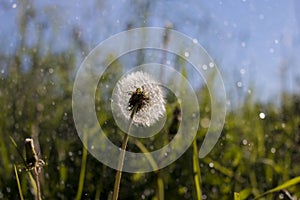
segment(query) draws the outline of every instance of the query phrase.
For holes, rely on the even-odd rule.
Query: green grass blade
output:
[[[240,194],[236,192],[234,192],[234,200],[240,200]]]
[[[26,162],[23,156],[21,151],[19,149],[17,144],[14,139],[10,136],[9,136],[12,143],[16,149],[21,158],[25,165]]]
[[[256,197],[255,199],[258,199],[268,194],[279,191],[283,189],[285,189],[289,187],[297,184],[300,183],[300,176],[296,177],[287,181],[280,185],[274,188],[269,190],[262,194]]]
[[[158,200],[164,200],[164,183],[160,175],[159,174],[158,172],[157,175],[157,180],[158,194]]]
[[[197,200],[201,200],[202,199],[201,188],[201,175],[199,163],[198,151],[197,146],[197,142],[196,137],[193,142],[193,162],[194,178],[195,186],[196,190]]]
[[[79,179],[78,188],[75,200],[80,200],[82,195],[84,183],[86,167],[87,159],[87,149],[83,146],[82,160],[80,174]]]
[[[18,175],[17,169],[15,165],[14,166],[14,170],[15,174],[18,187],[18,189],[20,197],[21,200],[25,200],[24,199],[21,186]]]
[[[37,189],[37,185],[35,179],[33,177],[31,172],[29,170],[28,173],[27,173],[29,177],[30,181],[29,179],[30,183],[30,184],[32,188],[33,193],[34,191],[34,196],[37,196],[37,191],[36,193]]]

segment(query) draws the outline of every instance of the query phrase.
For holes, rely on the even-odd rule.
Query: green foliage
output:
[[[41,191],[43,199],[74,199],[77,194],[77,199],[106,199],[111,195],[115,176],[115,170],[108,168],[87,153],[77,135],[72,116],[72,89],[74,78],[75,68],[82,59],[78,54],[83,50],[73,47],[62,52],[54,51],[39,52],[42,42],[43,29],[39,33],[36,45],[30,46],[26,43],[26,28],[29,22],[23,20],[29,16],[20,16],[20,30],[23,40],[17,48],[15,54],[7,55],[0,49],[1,65],[6,66],[6,72],[0,76],[0,103],[2,107],[0,115],[0,155],[0,198],[7,199],[19,199],[21,194],[26,199],[33,199],[32,181],[23,169],[22,165],[23,161],[15,148],[24,149],[24,139],[29,136],[34,138],[40,148],[37,152],[48,163],[44,167],[40,176]],[[165,199],[197,199],[202,192],[202,199],[252,199],[263,194],[265,199],[277,199],[279,194],[284,195],[283,189],[294,196],[300,197],[299,177],[300,173],[300,96],[287,93],[282,94],[282,105],[256,102],[252,95],[247,96],[239,105],[228,111],[225,125],[221,137],[212,152],[206,157],[197,162],[195,155],[195,147],[200,146],[209,124],[210,116],[210,97],[207,88],[203,87],[196,91],[200,100],[201,118],[199,129],[195,143],[178,160],[169,166],[154,173],[138,174],[123,173],[120,192],[120,199],[154,199],[163,194]],[[99,122],[110,140],[119,146],[122,134],[115,124],[108,104],[113,87],[126,68],[117,61],[113,61],[105,72],[103,78],[99,82],[99,89],[96,93],[96,109]],[[132,151],[137,152],[161,148],[173,138],[179,123],[178,117],[174,117],[179,106],[174,96],[170,95],[166,98],[168,103],[166,124],[159,135],[149,139],[141,139],[143,146],[129,138],[128,148]],[[176,64],[188,79],[189,74],[185,67],[186,63],[180,58]],[[31,65],[25,69],[23,59],[25,55]],[[108,63],[116,59],[113,55],[106,59]],[[262,111],[266,116],[263,120],[258,116]],[[10,141],[10,137],[14,138],[16,146]],[[19,166],[17,171],[13,165]],[[98,134],[95,129],[92,134]]]

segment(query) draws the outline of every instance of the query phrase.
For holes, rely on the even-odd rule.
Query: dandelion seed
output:
[[[142,71],[138,71],[130,74],[121,79],[117,84],[115,95],[116,93],[115,101],[125,119],[128,120],[133,117],[133,124],[138,125],[144,126],[148,126],[148,127],[152,125],[165,115],[165,104],[164,95],[161,87],[159,82],[154,79],[148,74]],[[132,115],[132,111],[136,107],[134,117]]]

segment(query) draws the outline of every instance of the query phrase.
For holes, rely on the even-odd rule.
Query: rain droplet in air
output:
[[[244,47],[242,48],[246,47],[246,43],[245,42],[241,42],[241,47]]]
[[[240,68],[240,72],[242,75],[246,73],[246,71],[243,67],[241,70]]]
[[[237,87],[241,88],[243,85],[241,81],[238,81],[237,83]]]
[[[260,114],[259,112],[259,118],[261,119],[265,119],[265,113],[261,112]]]
[[[276,148],[272,147],[271,149],[271,153],[273,153],[273,155],[276,151]]]

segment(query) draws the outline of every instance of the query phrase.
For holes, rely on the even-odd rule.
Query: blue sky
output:
[[[43,33],[43,51],[52,51],[63,50],[74,46],[74,40],[69,38],[75,26],[81,39],[85,41],[87,53],[99,43],[108,37],[124,30],[130,23],[133,27],[150,26],[164,27],[166,23],[172,23],[174,29],[198,40],[201,45],[205,48],[212,58],[216,61],[223,76],[228,95],[239,95],[248,93],[252,84],[254,88],[254,94],[261,100],[279,99],[282,84],[284,89],[296,93],[300,93],[300,87],[296,80],[300,75],[300,61],[297,55],[300,49],[299,31],[300,27],[300,19],[296,11],[300,9],[300,3],[295,0],[249,0],[205,1],[191,0],[183,1],[179,0],[153,1],[130,0],[112,1],[82,1],[78,0],[70,1],[48,0],[44,1],[34,1],[33,6],[37,16],[30,24],[26,40],[28,44],[35,44],[37,36],[36,31],[41,24],[46,27]],[[19,1],[11,0],[0,4],[0,44],[2,53],[8,54],[13,53],[15,48],[21,39],[18,30],[18,18],[21,8]],[[30,10],[29,4],[26,9]]]

